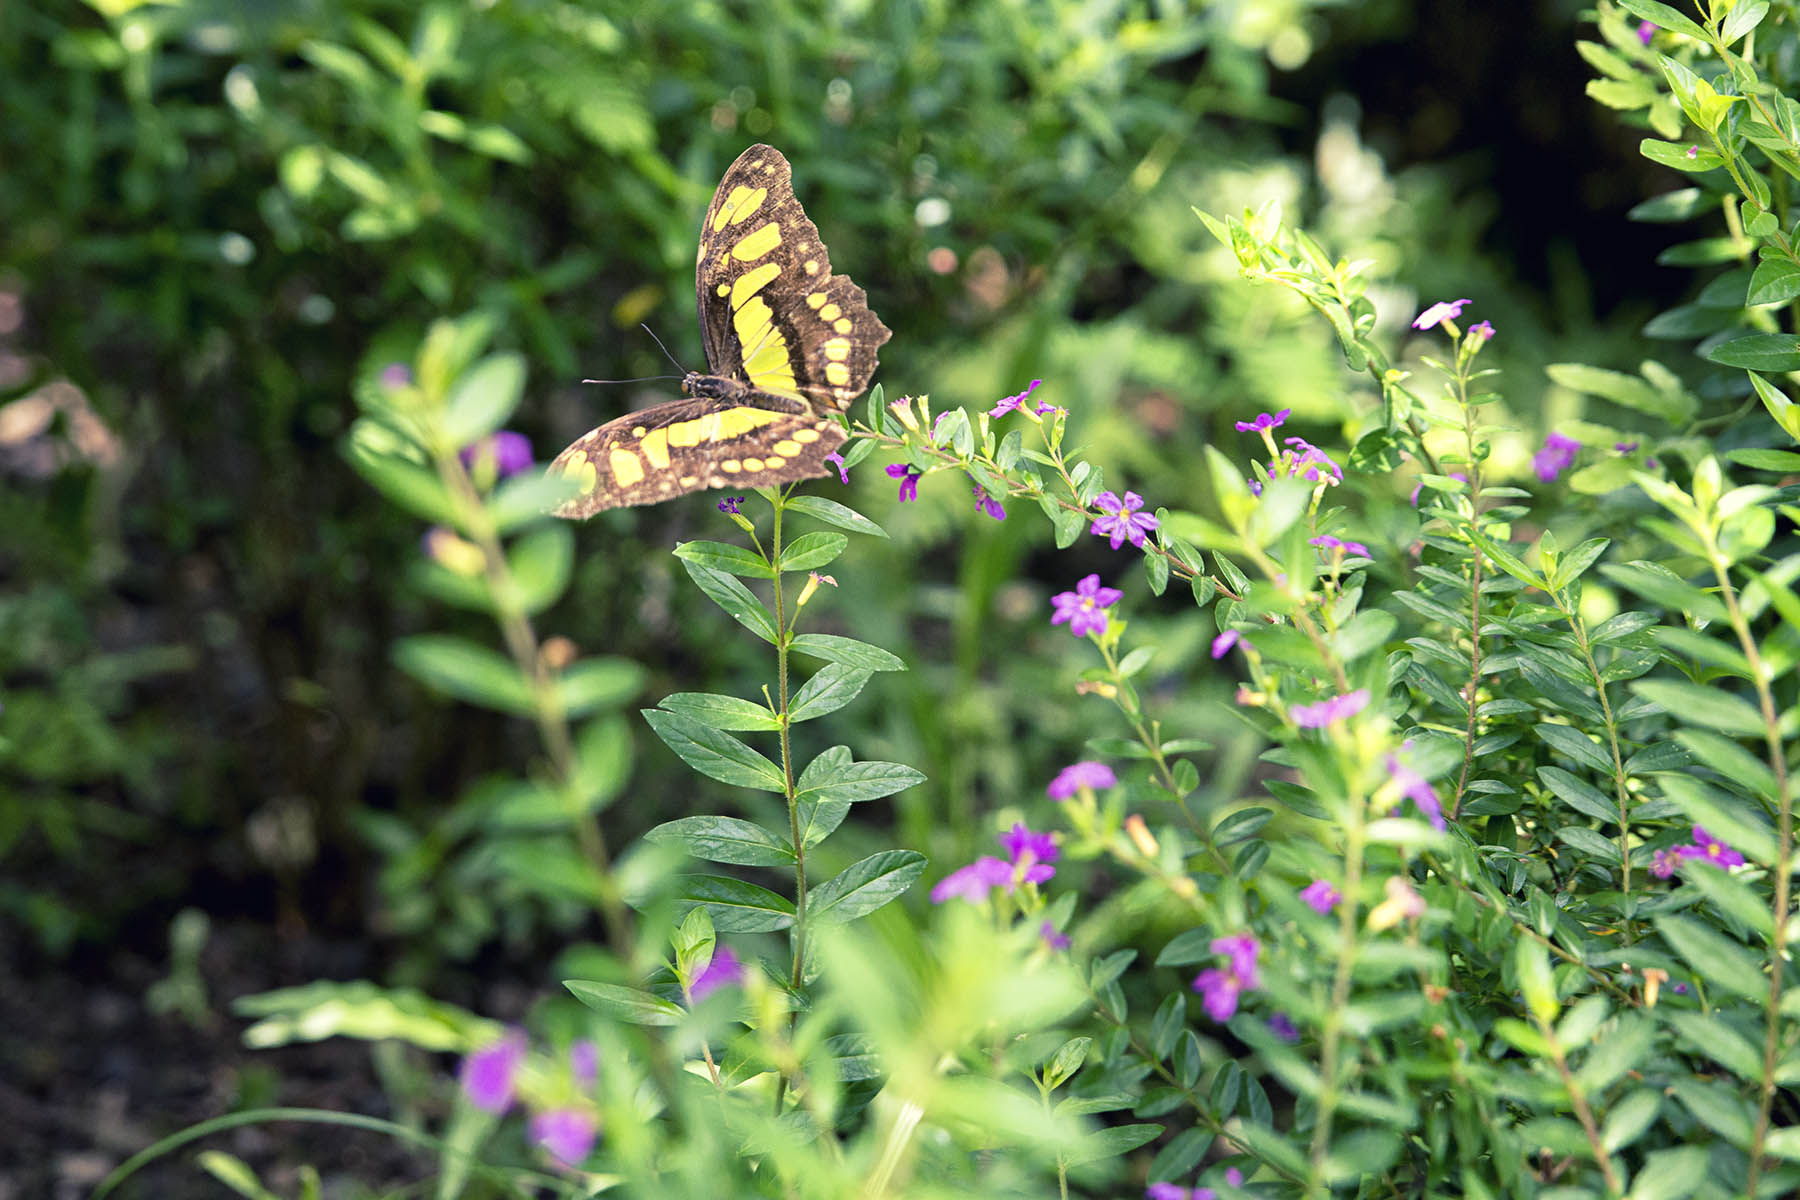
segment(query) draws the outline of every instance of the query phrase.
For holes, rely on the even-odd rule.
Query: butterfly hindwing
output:
[[[765,486],[828,474],[826,459],[847,439],[836,418],[865,388],[876,367],[876,352],[892,335],[868,306],[865,292],[846,276],[832,274],[827,251],[792,191],[789,162],[772,147],[757,145],[746,150],[724,173],[702,223],[696,267],[699,318],[710,374],[690,374],[682,383],[688,398],[654,405],[592,430],[563,451],[549,468],[574,482],[578,494],[552,511],[558,516],[584,518],[607,508],[654,503],[708,488]]]
[[[845,276],[832,274],[828,251],[793,193],[789,162],[770,146],[752,145],[724,174],[702,224],[696,267],[696,283],[703,338],[712,374],[741,380],[759,389],[798,396],[820,411],[844,411],[865,388],[876,367],[876,352],[892,334],[869,308],[865,291]]]
[[[664,402],[626,415],[589,432],[559,454],[549,472],[571,479],[580,490],[552,512],[558,517],[585,518],[609,508],[656,503],[696,491],[715,488],[767,486],[826,475],[832,469],[822,461],[842,444],[846,435],[834,420],[798,408],[783,398],[745,390],[726,397],[704,397]]]

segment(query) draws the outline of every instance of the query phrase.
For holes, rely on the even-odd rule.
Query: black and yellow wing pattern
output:
[[[635,411],[587,433],[559,454],[549,469],[572,480],[579,489],[554,515],[581,519],[608,508],[647,504],[710,488],[766,486],[829,474],[825,460],[846,438],[836,418],[865,389],[877,365],[877,350],[892,334],[869,308],[865,291],[845,276],[833,274],[827,251],[793,193],[789,162],[770,146],[756,145],[743,152],[722,177],[702,224],[696,267],[699,318],[710,374],[689,373],[681,385],[686,397]]]

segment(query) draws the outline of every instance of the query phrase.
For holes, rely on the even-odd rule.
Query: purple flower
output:
[[[496,1114],[504,1112],[513,1100],[516,1071],[528,1051],[528,1042],[523,1030],[510,1029],[502,1039],[475,1051],[465,1058],[460,1073],[460,1084],[470,1103],[481,1110]]]
[[[718,945],[709,963],[695,978],[688,989],[692,1002],[697,1002],[723,987],[740,983],[744,976],[744,968],[741,962],[728,946]]]
[[[884,469],[889,477],[901,480],[898,497],[901,503],[911,502],[917,499],[917,483],[923,475],[909,464],[891,464]]]
[[[1071,944],[1070,938],[1063,934],[1049,921],[1044,921],[1040,928],[1040,937],[1049,948],[1054,951],[1067,950]]]
[[[1229,957],[1231,969],[1246,989],[1254,989],[1261,986],[1256,962],[1260,952],[1260,944],[1254,936],[1246,933],[1214,939],[1209,947],[1213,953],[1225,954]]]
[[[1698,158],[1698,148],[1697,144],[1691,144],[1685,152],[1685,156],[1691,160]]]
[[[1328,913],[1342,900],[1342,895],[1326,880],[1322,878],[1315,880],[1299,893],[1300,898],[1321,915]]]
[[[1640,443],[1636,441],[1614,443],[1614,451],[1623,454],[1628,454],[1636,451],[1639,447]]]
[[[1684,847],[1672,847],[1667,849],[1657,850],[1653,857],[1650,873],[1657,878],[1666,879],[1671,877],[1679,865],[1682,858],[1681,851]]]
[[[848,468],[841,454],[835,451],[831,454],[824,457],[824,462],[836,464],[840,475],[841,483],[847,485],[849,481]]]
[[[1578,442],[1553,431],[1546,438],[1543,448],[1533,456],[1533,467],[1540,480],[1545,483],[1554,482],[1560,473],[1572,465],[1582,445]]]
[[[1363,557],[1373,557],[1367,547],[1361,543],[1352,541],[1347,542],[1330,535],[1321,535],[1310,540],[1309,544],[1314,546]]]
[[[1220,632],[1213,640],[1211,646],[1211,657],[1216,660],[1221,658],[1227,653],[1241,640],[1242,636],[1238,630],[1233,629]]]
[[[1192,989],[1202,994],[1205,1011],[1215,1022],[1224,1023],[1235,1014],[1242,985],[1235,975],[1227,970],[1214,967],[1202,971],[1192,982]]]
[[[1649,45],[1658,26],[1649,20],[1642,20],[1638,26],[1637,35],[1643,45]]]
[[[1693,828],[1693,844],[1677,848],[1681,859],[1695,859],[1707,862],[1722,868],[1743,865],[1745,861],[1743,855],[1722,841],[1712,836],[1702,827],[1696,824]]]
[[[1003,398],[988,414],[991,418],[998,418],[1007,414],[1020,406],[1043,381],[1034,379],[1023,392]],[[1041,405],[1038,411],[1042,411]]]
[[[491,462],[493,470],[498,478],[505,478],[528,469],[533,465],[532,449],[529,440],[525,435],[513,431],[499,430],[462,449],[459,456],[466,470],[477,470],[479,465]]]
[[[1290,1044],[1298,1041],[1300,1036],[1299,1031],[1292,1021],[1285,1013],[1275,1012],[1268,1020],[1267,1025],[1271,1032],[1281,1040]]]
[[[1411,324],[1415,329],[1424,330],[1460,318],[1463,307],[1471,302],[1467,297],[1456,301],[1438,302],[1431,305],[1418,315]]]
[[[598,1054],[596,1043],[590,1039],[580,1039],[572,1044],[569,1051],[569,1060],[572,1074],[577,1083],[584,1089],[592,1087],[597,1080]]]
[[[390,362],[383,367],[379,373],[378,379],[383,388],[396,389],[407,386],[412,383],[413,377],[408,365],[398,362]]]
[[[1059,772],[1046,789],[1048,797],[1054,800],[1063,801],[1072,798],[1081,789],[1097,790],[1116,786],[1117,779],[1113,771],[1104,763],[1089,760],[1085,760],[1070,765]]]
[[[1386,756],[1386,766],[1391,776],[1399,785],[1402,792],[1411,799],[1436,830],[1443,831],[1445,827],[1441,801],[1428,781],[1392,753]]]
[[[1004,521],[1006,517],[1005,510],[998,501],[988,496],[983,488],[977,484],[972,487],[978,510],[998,521]]]
[[[1241,1170],[1234,1166],[1228,1166],[1224,1171],[1225,1180],[1231,1187],[1240,1187],[1243,1181],[1243,1175]]]
[[[717,507],[720,512],[730,514],[738,514],[742,503],[745,497],[739,496],[725,497],[717,503]]]
[[[533,1114],[530,1124],[531,1138],[564,1166],[575,1167],[587,1158],[593,1147],[597,1131],[593,1117],[584,1111],[576,1109],[558,1109]]]
[[[1155,1182],[1148,1185],[1145,1191],[1145,1200],[1191,1200],[1191,1194],[1188,1189],[1166,1182]]]
[[[1251,422],[1240,421],[1235,423],[1236,430],[1240,432],[1265,432],[1280,427],[1291,412],[1291,407],[1275,414],[1261,413]]]
[[[1476,340],[1478,344],[1483,344],[1494,336],[1495,331],[1490,322],[1484,319],[1470,327],[1469,336]]]
[[[1160,523],[1155,516],[1137,512],[1144,502],[1138,493],[1127,491],[1122,501],[1114,492],[1106,491],[1096,496],[1095,503],[1107,515],[1094,520],[1090,532],[1095,535],[1110,537],[1111,548],[1118,549],[1127,538],[1136,549],[1143,546],[1146,533],[1156,529]]]
[[[972,863],[953,872],[942,880],[933,888],[930,897],[933,903],[942,903],[952,898],[960,898],[973,902],[985,901],[994,886],[1011,886],[1013,878],[1013,866],[1004,860],[991,856],[983,856]]]
[[[1290,459],[1289,474],[1299,476],[1313,482],[1321,482],[1320,469],[1321,465],[1336,480],[1341,481],[1343,477],[1341,468],[1323,451],[1298,437],[1288,437],[1283,443],[1293,448],[1288,453]]]
[[[997,838],[1008,853],[1013,865],[1017,866],[1029,856],[1034,862],[1045,863],[1055,862],[1059,855],[1059,851],[1052,834],[1032,832],[1023,822],[1015,822],[1011,829]]]
[[[1370,693],[1366,688],[1325,699],[1312,704],[1295,705],[1290,708],[1289,713],[1296,725],[1302,728],[1324,728],[1338,721],[1346,719],[1360,712],[1369,703]]]
[[[1058,594],[1051,599],[1056,610],[1052,618],[1052,624],[1069,623],[1072,635],[1082,637],[1092,633],[1098,635],[1106,631],[1108,621],[1104,610],[1118,601],[1122,596],[1121,590],[1100,586],[1098,574],[1090,574],[1078,583],[1075,590]]]

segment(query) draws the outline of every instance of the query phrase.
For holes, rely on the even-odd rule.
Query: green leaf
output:
[[[645,709],[641,713],[655,732],[675,753],[696,770],[723,783],[780,793],[785,791],[785,779],[779,767],[738,739],[683,715],[659,709]]]
[[[647,842],[676,845],[694,858],[737,865],[767,867],[789,867],[795,862],[794,852],[786,840],[749,821],[721,816],[693,816],[657,825],[643,835]]]
[[[1758,959],[1742,946],[1706,924],[1675,913],[1660,913],[1653,918],[1654,926],[1672,948],[1695,972],[1712,986],[1721,987],[1751,999],[1767,998],[1769,988]]]
[[[1722,159],[1713,151],[1696,148],[1694,143],[1678,143],[1646,138],[1640,141],[1640,153],[1653,162],[1686,173],[1700,173],[1722,166]],[[1726,261],[1731,255],[1724,253],[1722,249],[1709,246],[1707,254],[1699,261],[1710,262]],[[1731,239],[1720,238],[1713,241],[1730,243]],[[1657,260],[1662,261],[1668,258],[1668,251]],[[1689,150],[1697,150],[1690,158]],[[1680,265],[1670,262],[1664,265]],[[1699,265],[1692,262],[1685,265]]]
[[[520,601],[526,613],[535,615],[553,604],[561,597],[570,577],[574,554],[574,537],[572,528],[566,522],[544,525],[521,536],[508,551],[508,562],[518,588]]]
[[[692,541],[677,545],[673,553],[685,563],[703,566],[715,571],[761,579],[773,579],[774,572],[762,557],[738,546],[710,541]]]
[[[1584,733],[1568,725],[1546,723],[1536,726],[1536,732],[1541,740],[1566,756],[1603,774],[1611,774],[1612,765],[1601,748]]]
[[[855,639],[834,635],[810,633],[796,636],[790,644],[791,651],[869,671],[903,671],[908,669],[901,659],[884,649]]]
[[[1640,377],[1578,363],[1557,363],[1546,366],[1546,372],[1553,381],[1572,390],[1606,399],[1627,408],[1657,417],[1672,425],[1681,425],[1692,419],[1696,405],[1694,398],[1679,390],[1665,391],[1653,386]]]
[[[1800,369],[1800,339],[1791,334],[1767,334],[1757,333],[1744,336],[1713,345],[1703,356],[1709,360],[1722,365],[1752,370],[1778,373]]]
[[[659,703],[659,707],[682,714],[717,729],[732,731],[776,731],[781,724],[766,705],[731,696],[711,693],[676,693],[664,697]]]
[[[1603,564],[1599,569],[1602,575],[1655,603],[1676,612],[1681,612],[1698,621],[1723,622],[1726,616],[1725,608],[1715,596],[1685,581],[1661,564],[1642,560],[1626,564]]]
[[[1557,797],[1582,814],[1604,822],[1619,822],[1618,804],[1601,793],[1594,787],[1558,767],[1541,767],[1537,772],[1539,778]]]
[[[511,660],[489,648],[452,635],[422,634],[401,638],[392,649],[394,665],[433,689],[458,699],[521,716],[534,715],[536,708],[530,683]]]
[[[583,1004],[614,1019],[631,1024],[650,1026],[671,1026],[680,1023],[687,1015],[682,1008],[670,1001],[641,990],[613,984],[580,980],[566,980],[563,985]]]
[[[623,658],[595,657],[579,661],[555,678],[556,692],[565,714],[571,717],[579,717],[597,709],[617,707],[636,695],[644,686],[644,670],[635,663]]]
[[[1761,715],[1756,708],[1743,698],[1715,687],[1708,687],[1676,680],[1644,679],[1629,684],[1631,692],[1658,705],[1680,721],[1702,725],[1736,736],[1756,736],[1762,733],[1764,726]]]
[[[466,448],[501,427],[517,410],[525,380],[525,361],[521,354],[506,352],[488,356],[461,374],[451,388],[443,421],[443,434],[449,449]]]
[[[1800,295],[1800,266],[1789,260],[1776,258],[1762,261],[1754,270],[1745,303],[1749,307],[1783,303]]]
[[[889,536],[882,527],[855,511],[837,502],[818,496],[802,495],[789,498],[786,502],[787,509],[853,532],[885,538]]]
[[[1751,1145],[1755,1114],[1754,1106],[1732,1087],[1717,1081],[1706,1081],[1689,1077],[1675,1080],[1669,1088],[1697,1120],[1738,1148],[1747,1151]]]
[[[815,673],[792,699],[789,711],[790,722],[796,723],[816,718],[841,709],[856,698],[871,677],[869,671],[832,661]]]
[[[393,503],[418,517],[452,527],[457,525],[457,505],[435,472],[403,459],[369,450],[352,437],[346,444],[344,452],[354,469]]]
[[[1060,1152],[1060,1163],[1066,1167],[1073,1167],[1089,1162],[1120,1157],[1153,1140],[1163,1132],[1164,1126],[1157,1124],[1130,1124],[1108,1127],[1085,1135],[1065,1145]]]
[[[811,532],[796,538],[783,549],[780,558],[780,569],[785,572],[809,571],[826,565],[840,555],[848,545],[848,537],[842,533],[828,532]]]
[[[1769,0],[1739,0],[1738,4],[1730,11],[1721,28],[1720,39],[1723,44],[1729,45],[1737,41],[1759,25],[1766,16],[1770,7]]]
[[[1576,1075],[1577,1082],[1591,1094],[1598,1094],[1640,1066],[1647,1055],[1658,1047],[1654,1022],[1634,1014],[1619,1014],[1614,1026],[1597,1046],[1590,1050]]]
[[[1515,944],[1514,964],[1517,981],[1529,1009],[1538,1020],[1547,1024],[1554,1021],[1558,1008],[1556,989],[1546,949],[1533,938],[1519,937]]]
[[[1708,1177],[1709,1149],[1706,1145],[1688,1145],[1655,1150],[1647,1154],[1643,1165],[1635,1178],[1627,1200],[1684,1200],[1700,1188]]]
[[[1152,1181],[1172,1181],[1184,1178],[1199,1164],[1213,1144],[1215,1135],[1210,1130],[1197,1127],[1184,1130],[1161,1149],[1151,1163],[1147,1178]]]
[[[1755,469],[1786,473],[1791,473],[1800,470],[1800,454],[1791,451],[1767,449],[1741,449],[1728,452],[1724,457],[1728,461]]]
[[[683,561],[684,569],[705,594],[729,615],[765,641],[773,644],[776,639],[774,619],[765,606],[744,585],[728,574],[692,561]]]
[[[797,794],[819,804],[827,800],[853,803],[882,798],[924,781],[926,776],[910,767],[896,763],[875,761],[838,763],[834,761],[819,771],[814,770],[832,751],[827,751],[805,769],[797,786]]]
[[[490,516],[498,532],[504,534],[524,525],[544,519],[548,511],[575,495],[576,488],[572,481],[560,475],[550,475],[539,468],[517,474],[498,483],[488,502]]]
[[[1609,864],[1617,864],[1619,855],[1619,846],[1592,829],[1582,826],[1563,826],[1554,831],[1557,839],[1589,856]]]
[[[1674,1027],[1689,1049],[1728,1068],[1743,1080],[1760,1079],[1762,1072],[1761,1050],[1730,1025],[1714,1016],[1693,1011],[1665,1007],[1658,1010],[1663,1020]]]
[[[750,933],[773,932],[792,927],[795,912],[791,903],[772,891],[739,880],[720,876],[687,875],[679,877],[674,899],[685,904],[704,906],[719,933]]]
[[[928,860],[916,851],[892,850],[878,853],[863,859],[808,892],[806,909],[808,920],[827,924],[844,923],[874,911],[905,892],[924,870]]]

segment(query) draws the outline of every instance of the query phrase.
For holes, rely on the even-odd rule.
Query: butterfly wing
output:
[[[832,469],[823,461],[846,440],[837,422],[809,411],[793,412],[775,396],[760,398],[772,407],[760,407],[753,391],[726,397],[703,397],[666,402],[630,413],[587,433],[560,453],[548,470],[573,482],[578,492],[552,511],[557,517],[584,518],[608,508],[650,504],[711,488],[767,486],[827,475]]]
[[[792,191],[790,163],[769,145],[753,145],[726,170],[703,220],[696,266],[696,286],[702,333],[711,373],[766,391],[803,399],[815,412],[842,412],[865,389],[877,365],[877,351],[892,333],[869,308],[865,291],[846,276],[832,274],[828,251]]]

